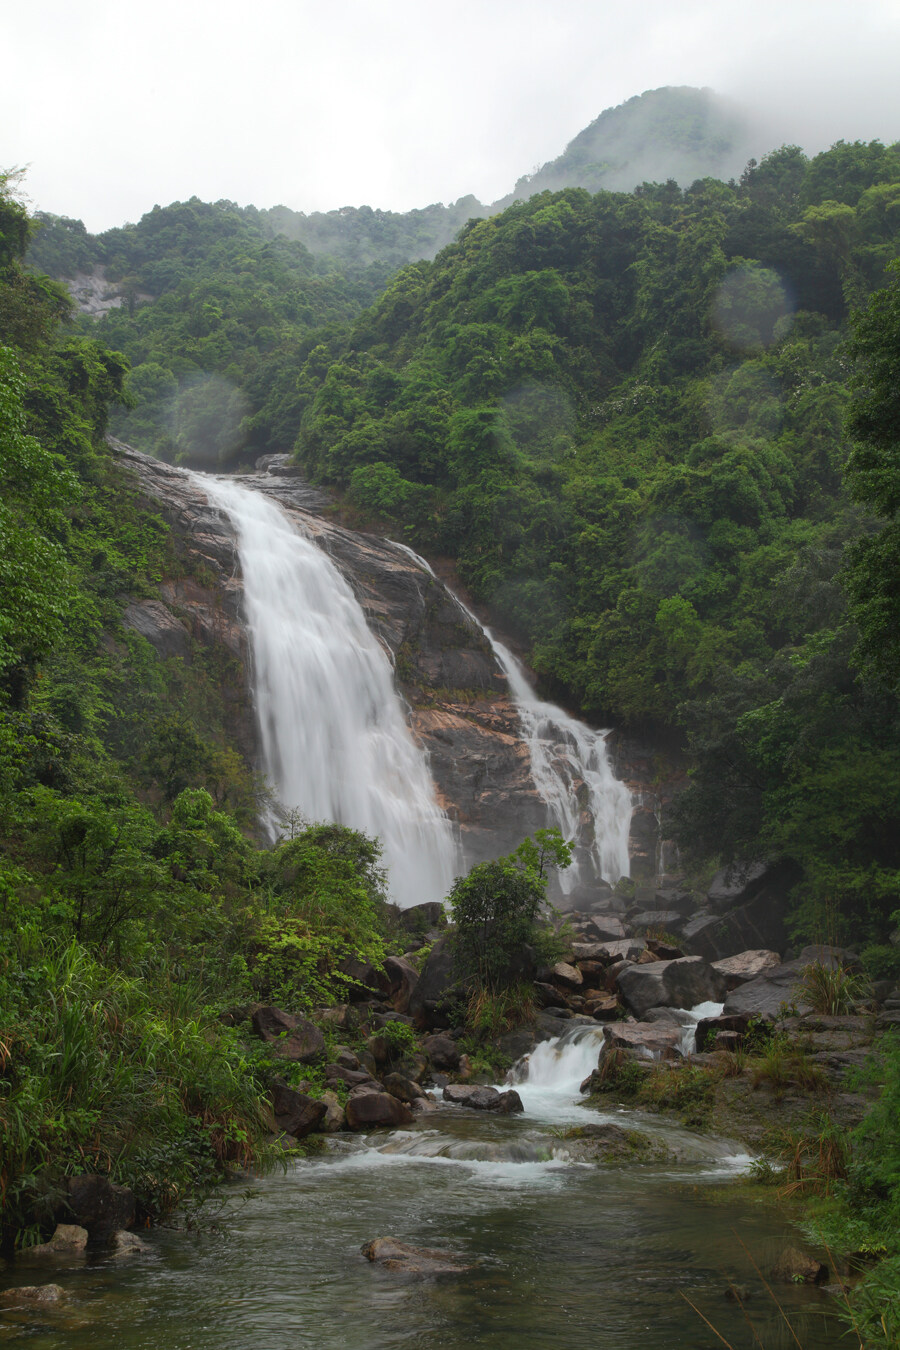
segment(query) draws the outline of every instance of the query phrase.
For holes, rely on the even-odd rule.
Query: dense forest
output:
[[[900,853],[897,452],[900,433],[900,146],[842,142],[810,159],[790,145],[749,163],[737,181],[647,182],[630,192],[548,189],[467,224],[433,259],[405,262],[435,222],[382,220],[382,249],[342,248],[323,224],[317,251],[280,231],[276,213],[191,199],[94,238],[77,220],[28,214],[7,177],[0,184],[0,971],[4,1234],[8,1243],[51,1213],[61,1174],[87,1156],[133,1186],[151,1217],[215,1180],[223,1164],[265,1154],[265,1094],[278,1066],[228,1026],[229,1011],[262,996],[308,1009],[338,992],[347,953],[379,959],[390,936],[377,844],[341,827],[310,826],[272,850],[261,849],[253,827],[264,790],[230,741],[219,693],[225,674],[199,649],[188,671],[168,667],[120,619],[125,602],[185,567],[163,523],[142,504],[105,447],[108,431],[173,462],[239,467],[270,451],[291,451],[313,481],[334,486],[349,511],[454,564],[479,605],[524,648],[546,691],[589,718],[625,728],[683,757],[691,773],[669,821],[687,866],[788,857],[799,869],[791,919],[796,937],[852,942],[873,978],[899,977]],[[99,318],[77,313],[61,280],[98,269],[122,301]]]

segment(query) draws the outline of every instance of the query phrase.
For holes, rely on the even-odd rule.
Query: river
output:
[[[55,1279],[71,1293],[68,1306],[8,1317],[0,1341],[25,1342],[30,1350],[251,1350],[426,1350],[599,1347],[603,1350],[699,1350],[722,1344],[685,1300],[689,1298],[735,1349],[756,1345],[740,1306],[725,1298],[729,1280],[752,1291],[746,1311],[765,1350],[797,1345],[748,1256],[766,1273],[783,1245],[798,1239],[770,1205],[757,1203],[730,1184],[749,1162],[740,1149],[653,1117],[614,1108],[602,1115],[581,1106],[576,1082],[592,1046],[541,1046],[520,1091],[526,1110],[508,1118],[443,1105],[401,1132],[335,1137],[322,1157],[288,1163],[287,1171],[249,1182],[249,1200],[237,1197],[245,1182],[228,1191],[220,1232],[192,1233],[164,1230],[147,1233],[148,1256],[26,1272],[0,1277],[4,1286],[30,1279]],[[569,1125],[605,1121],[645,1131],[671,1150],[666,1161],[601,1165],[577,1161],[564,1134]],[[474,1267],[465,1274],[437,1280],[415,1280],[375,1267],[359,1254],[362,1243],[384,1235],[452,1252]],[[805,1350],[840,1345],[832,1298],[818,1290],[781,1285],[775,1291]]]

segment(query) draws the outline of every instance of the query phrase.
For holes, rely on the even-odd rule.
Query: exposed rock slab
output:
[[[288,1061],[309,1064],[313,1063],[324,1054],[325,1046],[324,1036],[317,1027],[306,1019],[286,1012],[268,1004],[255,1010],[251,1019],[253,1029],[257,1036],[272,1047],[273,1054]]]

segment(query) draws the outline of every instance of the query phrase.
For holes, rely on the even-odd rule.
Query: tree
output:
[[[896,687],[900,678],[900,423],[900,260],[891,264],[889,286],[873,294],[866,309],[855,316],[851,353],[855,359],[854,394],[847,420],[848,431],[856,442],[847,463],[846,476],[851,495],[884,520],[879,529],[850,546],[844,578],[851,601],[851,611],[861,633],[854,657],[863,672]]]
[[[455,944],[458,965],[470,984],[492,993],[509,985],[522,971],[523,948],[531,941],[536,919],[545,896],[549,867],[565,868],[571,862],[571,852],[558,829],[537,830],[533,838],[528,838],[510,855],[475,865],[467,876],[456,880],[448,897],[456,927]]]

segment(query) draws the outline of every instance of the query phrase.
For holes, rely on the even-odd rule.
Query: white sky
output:
[[[743,103],[766,121],[762,150],[793,141],[814,152],[839,138],[900,140],[900,0],[642,0],[394,0],[69,0],[0,0],[0,169],[28,165],[25,189],[34,208],[79,217],[94,231],[138,218],[155,204],[196,196],[269,206],[281,202],[304,211],[363,204],[401,210],[472,193],[487,203],[510,191],[518,177],[559,154],[567,142],[602,111],[638,93],[667,84],[706,85]]]

